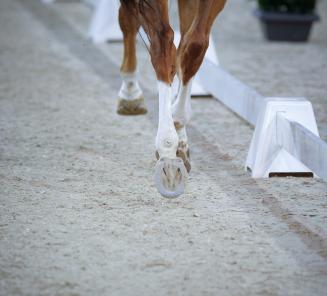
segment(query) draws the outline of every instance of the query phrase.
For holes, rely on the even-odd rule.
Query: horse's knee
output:
[[[153,33],[150,37],[151,45],[150,50],[151,56],[151,60],[157,75],[158,80],[165,81],[163,82],[171,83],[175,75],[176,69],[175,65],[176,55],[176,48],[174,44],[174,32],[169,25],[163,25],[157,32]]]

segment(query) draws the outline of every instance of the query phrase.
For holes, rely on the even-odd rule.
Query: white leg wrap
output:
[[[174,103],[172,107],[172,111],[174,122],[178,122],[180,125],[185,126],[190,120],[192,115],[191,102],[191,95],[192,83],[193,79],[192,79],[185,85],[181,84],[179,90],[177,98]]]
[[[125,73],[121,72],[122,81],[122,85],[119,92],[119,98],[127,100],[131,100],[138,99],[141,97],[143,97],[143,93],[139,85],[137,72],[131,73]]]
[[[160,81],[158,82],[159,96],[159,119],[158,130],[156,140],[156,148],[161,158],[162,157],[175,158],[178,145],[178,136],[174,126],[174,122],[172,116],[171,106],[172,94],[172,87],[168,84]]]

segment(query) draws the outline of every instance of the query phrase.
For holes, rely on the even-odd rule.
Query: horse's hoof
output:
[[[145,114],[147,113],[147,109],[145,105],[144,99],[145,98],[141,97],[140,98],[132,100],[120,99],[118,100],[118,104],[117,113],[121,115],[140,115]]]
[[[160,158],[156,164],[155,173],[155,182],[157,189],[162,196],[169,198],[175,198],[179,196],[183,193],[185,188],[185,184],[188,174],[183,161],[181,158]]]
[[[188,173],[190,173],[191,169],[190,156],[189,150],[188,148],[186,152],[183,150],[184,149],[178,148],[176,152],[176,157],[183,159],[184,165]],[[160,158],[158,151],[156,151],[155,154],[157,160],[161,159]]]

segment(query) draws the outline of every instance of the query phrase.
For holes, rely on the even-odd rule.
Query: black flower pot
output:
[[[255,10],[254,14],[260,21],[262,30],[266,38],[267,39],[273,41],[303,42],[308,40],[313,22],[317,21],[319,20],[319,16],[315,14],[296,14],[282,13],[268,12],[260,10]]]

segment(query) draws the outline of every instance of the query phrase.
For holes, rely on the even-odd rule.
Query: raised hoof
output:
[[[169,198],[175,198],[179,196],[184,193],[185,187],[185,183],[188,175],[182,159],[180,158],[162,158],[157,161],[155,172],[155,182],[157,189],[162,196]]]
[[[118,104],[117,113],[121,115],[140,115],[145,114],[147,113],[147,109],[145,105],[144,98],[142,97],[137,99],[132,100],[120,99],[118,100]]]
[[[189,150],[188,149],[186,153],[183,149],[179,148],[178,148],[176,152],[176,157],[183,159],[184,165],[188,173],[190,173],[191,169],[190,156]],[[161,159],[160,158],[158,151],[156,151],[155,154],[157,160]]]

